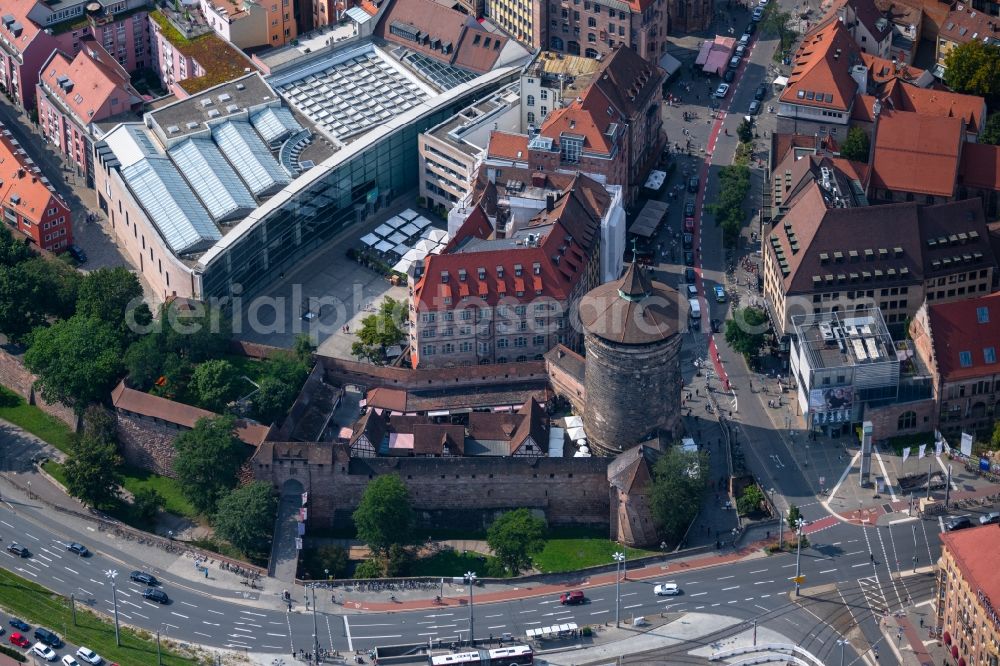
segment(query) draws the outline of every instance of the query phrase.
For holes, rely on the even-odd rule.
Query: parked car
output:
[[[731,69],[727,69],[723,76],[723,80],[727,83],[731,83],[735,78],[736,71]]]
[[[748,46],[751,36],[750,34],[745,32],[740,38],[739,45],[744,46]]]
[[[55,651],[48,646],[40,642],[33,644],[31,652],[40,657],[46,661],[55,661],[58,657]]]
[[[42,627],[37,627],[34,632],[34,638],[38,641],[54,648],[59,648],[63,646],[63,642],[54,632]]]
[[[654,587],[654,593],[658,596],[673,596],[681,593],[680,589],[676,583],[667,583],[665,584],[659,584]]]
[[[767,86],[764,84],[760,84],[756,89],[754,95],[754,100],[762,101],[766,95],[767,91]]]
[[[753,35],[756,30],[756,23],[752,22],[746,26],[744,33],[748,35]]]
[[[755,115],[760,112],[761,102],[755,99],[750,102],[748,110],[749,115]]]
[[[582,590],[573,590],[575,591],[565,592],[560,595],[560,603],[564,605],[573,605],[585,603],[586,598]]]
[[[152,575],[143,571],[132,571],[130,574],[130,580],[150,586],[157,586],[160,582]]]
[[[697,288],[695,284],[689,283],[687,286],[687,290],[688,298],[698,298],[698,292]]]
[[[692,251],[684,251],[684,262],[686,266],[694,267],[694,255]]]
[[[957,517],[953,517],[945,523],[945,529],[950,532],[970,528],[973,526],[968,516],[961,516]]]
[[[7,546],[6,550],[17,557],[26,558],[31,556],[30,551],[25,547],[15,542],[13,542]]]
[[[693,218],[695,211],[695,203],[692,199],[685,200],[684,210],[684,214],[685,218]]]
[[[689,177],[687,188],[689,193],[697,193],[700,186],[700,182],[699,177],[695,176]]]
[[[735,56],[741,59],[745,56],[747,47],[743,44],[739,44],[736,48],[735,52]]]
[[[169,598],[166,593],[159,589],[150,587],[143,590],[142,595],[145,599],[156,602],[161,604],[165,604],[169,603]]]
[[[715,285],[714,288],[715,298],[718,303],[725,303],[727,299],[727,296],[724,288],[720,285]]]
[[[758,6],[758,7],[754,9],[752,16],[752,21],[757,22],[761,21],[763,17],[764,11],[763,7]]]
[[[730,60],[728,65],[729,69],[737,70],[741,63],[742,59],[741,55],[735,55],[730,58]]]
[[[729,91],[730,85],[726,83],[721,83],[715,91],[714,96],[720,99],[725,98]]]
[[[79,246],[75,244],[72,244],[67,247],[67,251],[74,260],[79,263],[82,264],[87,262],[88,258],[84,250]]]
[[[986,514],[980,517],[979,520],[980,524],[984,525],[995,524],[1000,523],[1000,512],[995,511]]]
[[[14,645],[22,648],[30,646],[30,641],[24,637],[21,633],[17,632],[13,632],[9,637],[8,642]]]
[[[696,274],[693,268],[685,268],[685,281],[689,283],[694,283],[696,280]]]
[[[13,617],[9,619],[9,624],[16,629],[25,632],[30,631],[30,626],[22,620],[18,618]]]
[[[82,646],[76,651],[76,656],[87,663],[96,666],[100,666],[103,662],[103,658],[98,654],[86,647]]]
[[[685,232],[693,232],[694,228],[694,217],[688,217],[684,219],[683,228]]]
[[[69,655],[64,655],[61,660],[62,666],[80,666],[79,662],[76,661],[73,656]]]
[[[721,326],[719,319],[713,318],[710,323],[711,329],[713,333],[719,333]]]
[[[688,250],[692,249],[693,245],[693,234],[689,233],[684,233],[682,239],[683,245],[683,249]]]
[[[74,553],[81,557],[86,557],[90,555],[90,551],[83,545],[76,542],[72,542],[67,545],[67,550]]]

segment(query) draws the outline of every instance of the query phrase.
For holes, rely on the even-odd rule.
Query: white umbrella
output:
[[[381,240],[373,234],[369,233],[360,239],[360,242],[366,246],[370,247],[375,245]]]

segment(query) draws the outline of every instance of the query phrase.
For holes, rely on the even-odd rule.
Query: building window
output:
[[[959,351],[959,359],[961,367],[972,367],[972,355],[970,351]]]
[[[532,124],[536,122],[536,118],[534,112],[528,111],[526,117],[528,124]]]
[[[984,348],[983,353],[985,362],[989,364],[996,363],[996,356],[995,349],[993,346]]]
[[[565,162],[578,163],[580,159],[580,155],[582,147],[582,142],[580,139],[564,137],[561,142],[561,147],[562,157]]]
[[[542,88],[540,92],[540,99],[543,100],[547,100],[548,98],[548,90],[543,88]]]
[[[597,22],[595,17],[589,17],[588,20],[588,27],[592,28],[596,28],[597,26]]]
[[[989,312],[988,307],[982,306],[977,308],[977,319],[978,323],[983,324],[989,322]]]
[[[916,413],[913,411],[908,411],[901,414],[898,419],[897,425],[897,429],[901,431],[914,428],[916,425]]]
[[[532,107],[535,105],[535,99],[533,95],[529,95],[527,96],[527,100],[526,102],[527,106]]]
[[[597,39],[595,33],[590,32],[592,33],[588,33],[587,38],[588,42],[591,43],[596,43]]]
[[[424,345],[422,349],[422,354],[425,356],[429,356],[434,355],[436,351],[436,347],[433,345]]]

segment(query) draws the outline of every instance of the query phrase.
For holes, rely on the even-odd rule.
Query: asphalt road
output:
[[[313,641],[313,618],[309,612],[287,612],[276,597],[272,608],[249,605],[240,593],[223,599],[165,572],[155,570],[172,602],[164,606],[143,600],[142,587],[127,580],[130,570],[144,568],[85,525],[80,533],[53,529],[39,506],[0,504],[0,535],[5,545],[15,540],[28,547],[34,556],[22,560],[4,551],[0,566],[109,614],[113,611],[111,587],[105,571],[118,569],[119,612],[123,621],[180,640],[265,653],[289,653],[294,647],[311,648]],[[688,572],[672,566],[655,579],[621,583],[620,617],[625,618],[661,612],[716,612],[766,624],[797,641],[811,640],[820,651],[833,649],[824,622],[789,602],[796,565],[795,555],[783,554]],[[918,594],[908,578],[895,576],[917,565],[924,566],[939,556],[939,520],[908,520],[884,527],[861,528],[826,517],[804,528],[811,545],[802,551],[801,566],[807,588],[831,584],[846,594],[860,594],[851,607],[863,625],[874,615],[897,610]],[[426,642],[431,639],[445,643],[468,639],[469,610],[449,608],[413,612],[340,615],[319,612],[316,617],[320,645],[343,650],[366,649],[380,645]],[[589,588],[582,584],[588,602],[577,606],[561,606],[554,596],[527,598],[509,602],[474,605],[476,638],[508,632],[522,637],[527,629],[571,621],[580,625],[615,622],[615,586]],[[676,597],[655,597],[652,586],[661,582],[677,582],[683,593]],[[64,544],[75,539],[94,551],[92,557],[80,558],[66,551]],[[803,507],[805,516],[819,515],[812,505]]]

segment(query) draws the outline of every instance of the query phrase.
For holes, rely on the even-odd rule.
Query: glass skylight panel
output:
[[[253,193],[258,196],[283,186],[291,181],[289,174],[278,163],[248,122],[231,121],[214,127],[212,134],[220,149]]]
[[[249,191],[212,141],[205,138],[188,140],[172,148],[169,153],[177,167],[199,197],[215,220],[224,220],[236,215],[251,211],[256,208],[256,202]]]
[[[179,255],[205,249],[221,238],[221,234],[210,218],[208,213],[172,163],[166,157],[150,157],[121,170],[123,177],[173,252]]]

